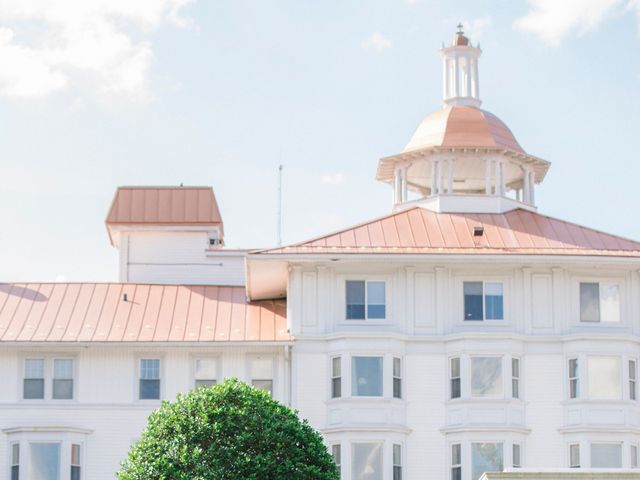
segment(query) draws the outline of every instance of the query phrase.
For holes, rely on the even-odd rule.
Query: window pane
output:
[[[12,465],[19,465],[19,445],[18,443],[14,443],[13,445],[12,443],[12,456],[11,454],[12,461]]]
[[[367,282],[367,317],[373,319],[384,319],[386,314],[385,303],[385,282],[376,281],[374,282]]]
[[[397,444],[393,444],[393,465],[402,465],[401,456],[401,445]]]
[[[521,466],[521,454],[520,445],[518,444],[513,444],[512,453],[512,463],[514,468],[520,468]]]
[[[217,378],[217,363],[216,359],[197,359],[195,362],[195,380],[211,380]]]
[[[352,470],[352,480],[383,480],[382,451],[382,443],[353,443]]]
[[[580,283],[580,321],[585,322],[600,322],[600,310],[599,287],[599,283]]]
[[[54,359],[54,379],[73,379],[73,360],[69,359]]]
[[[617,284],[605,283],[600,283],[600,313],[602,322],[620,322],[619,286]]]
[[[160,379],[160,359],[142,359],[140,362],[140,378],[149,380],[154,379]]]
[[[482,282],[464,282],[463,286],[464,292],[464,320],[483,320],[483,310],[482,287]]]
[[[569,377],[574,378],[578,376],[578,360],[576,359],[570,359],[569,362]]]
[[[451,476],[451,480],[462,480],[462,470],[460,466],[456,467],[453,467],[452,469]]]
[[[332,398],[340,398],[341,396],[341,377],[337,377],[332,379]]]
[[[580,466],[580,446],[577,444],[574,444],[570,445],[570,467],[573,468],[579,468]]]
[[[630,450],[630,464],[631,468],[637,468],[638,466],[638,450],[637,446],[633,445],[631,445]]]
[[[472,443],[472,480],[478,480],[484,472],[501,472],[503,469],[503,443]]]
[[[74,465],[80,465],[80,445],[76,444],[73,444],[71,448],[71,464]]]
[[[460,378],[456,378],[451,380],[451,398],[453,399],[462,397],[461,396],[461,383]]]
[[[32,379],[37,379],[44,378],[44,359],[25,359],[25,378]]]
[[[151,399],[160,399],[160,380],[151,380],[141,379],[139,387],[140,387],[140,399],[144,400]]]
[[[461,463],[461,445],[459,444],[455,444],[453,445],[452,446],[452,465],[460,465]]]
[[[266,358],[256,358],[252,359],[251,366],[251,378],[265,380],[273,378],[273,358],[268,357]]]
[[[451,377],[460,377],[460,358],[452,358],[450,363],[451,367]]]
[[[357,396],[382,396],[383,378],[382,370],[383,362],[382,357],[352,357],[352,395]]]
[[[394,358],[393,361],[393,376],[399,378],[401,377],[401,362],[400,358]]]
[[[24,386],[23,399],[44,399],[44,379],[24,379]]]
[[[332,360],[332,377],[340,377],[341,375],[341,357],[333,357]]]
[[[53,379],[53,399],[73,399],[73,380],[59,379]]]
[[[81,479],[80,472],[80,467],[78,466],[71,466],[71,476],[70,480],[79,480]]]
[[[30,469],[29,480],[59,480],[60,460],[60,445],[52,443],[32,443],[30,446]]]
[[[341,465],[341,445],[339,444],[335,444],[333,445],[332,446],[332,453],[333,459],[335,464],[339,466]]]
[[[499,357],[472,357],[471,361],[472,379],[472,396],[480,397],[499,396],[503,395],[502,368],[502,359]]]
[[[365,281],[346,281],[346,319],[365,319]]]
[[[519,378],[520,374],[519,363],[519,359],[515,358],[512,358],[512,377]]]
[[[271,395],[273,395],[273,381],[271,380],[252,380],[252,386],[260,390],[267,391]]]
[[[196,379],[195,382],[195,386],[197,387],[202,386],[209,387],[217,384],[217,381],[214,379],[208,379],[210,380],[202,379]]]
[[[588,362],[588,379],[589,383],[588,387],[590,399],[621,399],[620,366],[620,359],[616,357],[589,357]]]
[[[502,283],[485,283],[485,311],[486,309],[485,319],[490,320],[500,320],[504,318],[503,309],[503,287]]]
[[[622,449],[620,444],[591,444],[591,468],[621,468],[622,464]]]

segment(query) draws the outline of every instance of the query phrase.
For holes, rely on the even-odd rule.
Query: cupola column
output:
[[[530,178],[529,182],[530,188],[529,198],[529,202],[531,205],[535,205],[535,172],[530,170],[529,174]]]
[[[455,159],[452,158],[448,159],[448,178],[447,193],[452,195],[453,191],[453,174],[454,160]]]
[[[525,169],[524,171],[523,184],[523,199],[524,203],[529,204],[531,204],[531,200],[530,196],[531,192],[530,182],[531,178],[529,169]]]
[[[492,194],[492,176],[491,178],[492,170],[492,164],[493,160],[489,158],[486,158],[485,161],[486,166],[485,177],[485,194],[488,195]]]

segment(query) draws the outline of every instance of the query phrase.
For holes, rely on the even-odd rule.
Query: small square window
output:
[[[499,282],[492,282],[471,281],[463,283],[464,303],[464,321],[504,320],[504,313],[503,284]]]
[[[380,319],[386,319],[386,289],[385,282],[381,281],[358,281],[350,280],[346,282],[346,319],[351,320]]]

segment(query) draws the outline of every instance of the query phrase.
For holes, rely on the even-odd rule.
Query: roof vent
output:
[[[482,226],[475,226],[473,229],[473,235],[474,237],[478,237],[483,236],[484,232],[484,227]]]

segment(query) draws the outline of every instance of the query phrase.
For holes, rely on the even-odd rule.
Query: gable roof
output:
[[[522,209],[517,209],[501,214],[449,213],[437,213],[417,206],[412,208],[391,214],[365,223],[294,245],[259,251],[253,254],[360,254],[364,253],[405,254],[511,254],[617,256],[640,257],[640,243]],[[474,227],[483,227],[482,236],[474,236]]]
[[[244,287],[135,284],[68,283],[29,283],[25,284],[0,284],[0,342],[170,342],[287,342],[292,339],[287,330],[286,305],[285,300],[248,302]]]

